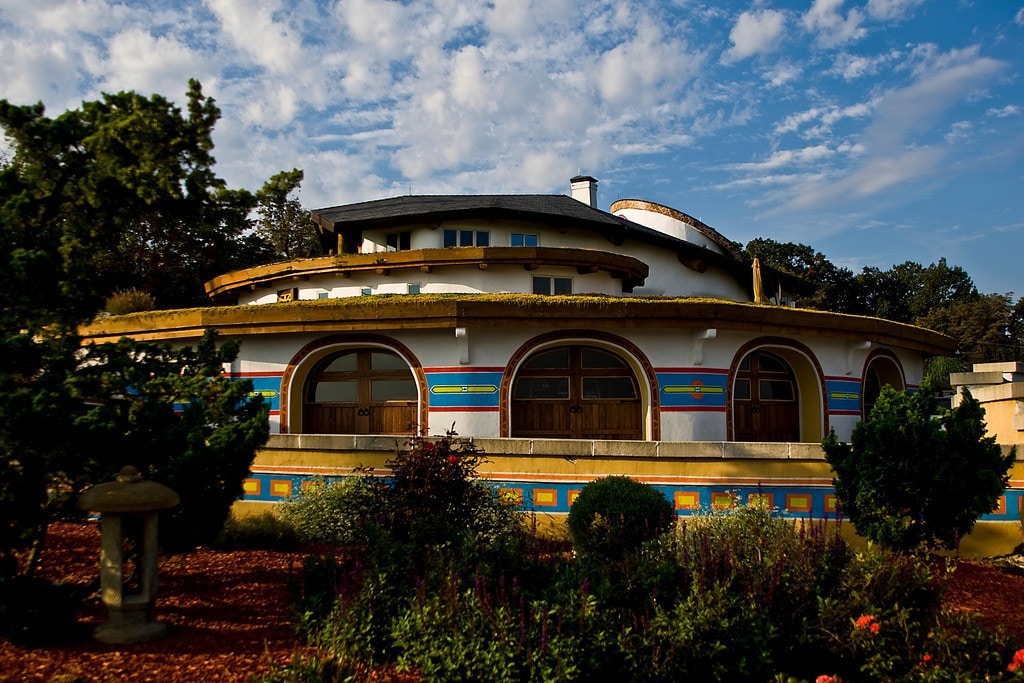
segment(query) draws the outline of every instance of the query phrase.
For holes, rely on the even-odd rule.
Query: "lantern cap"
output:
[[[179,504],[180,499],[177,493],[165,485],[144,479],[136,467],[130,465],[122,468],[115,481],[95,485],[86,490],[79,498],[78,507],[90,511],[105,513],[145,512],[156,511],[173,507]]]

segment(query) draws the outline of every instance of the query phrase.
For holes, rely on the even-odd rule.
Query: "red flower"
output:
[[[1013,659],[1007,667],[1007,671],[1014,672],[1021,670],[1024,666],[1024,649],[1020,649],[1015,652]]]
[[[870,628],[871,632],[877,632],[879,629],[879,625],[875,621],[875,617],[872,615],[862,615],[855,620],[855,628],[862,629]]]
[[[880,631],[880,624],[876,622],[870,624],[869,628],[872,633],[876,633]]]
[[[823,674],[818,676],[815,680],[815,683],[837,683],[837,679],[831,675],[827,675]]]
[[[459,459],[458,456],[454,455],[449,455],[447,458],[447,462],[453,464],[458,463]]]
[[[431,442],[424,442],[422,446],[423,452],[428,453],[434,450],[435,445]]]
[[[925,666],[929,664],[934,657],[929,653],[925,653],[922,657],[921,661],[919,665],[921,666]]]

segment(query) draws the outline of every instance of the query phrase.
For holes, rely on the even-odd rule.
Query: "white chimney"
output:
[[[579,175],[570,179],[572,198],[594,208],[597,208],[597,179],[590,176]]]

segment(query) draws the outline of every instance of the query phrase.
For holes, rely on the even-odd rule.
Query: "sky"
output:
[[[256,190],[277,171],[301,168],[306,176],[298,199],[310,209],[408,194],[519,193],[569,194],[569,178],[580,173],[597,177],[599,209],[621,198],[642,198],[689,213],[741,244],[758,237],[807,244],[854,272],[911,261],[927,265],[942,258],[967,270],[981,292],[1024,296],[1024,0],[587,0],[203,0],[0,0],[0,97],[21,105],[43,101],[50,117],[111,92],[158,93],[184,105],[188,79],[196,77],[223,112],[214,134],[216,170],[231,186]]]

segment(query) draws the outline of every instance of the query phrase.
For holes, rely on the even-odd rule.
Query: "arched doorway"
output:
[[[900,391],[905,390],[905,382],[902,368],[896,358],[885,353],[880,353],[867,358],[862,383],[861,418],[865,419],[869,416],[883,386],[889,385]]]
[[[608,440],[638,440],[643,438],[643,410],[639,382],[631,366],[620,356],[607,349],[584,345],[565,345],[541,350],[528,357],[518,368],[511,389],[511,437]]]
[[[330,354],[317,361],[306,377],[302,393],[303,398],[302,431],[308,433],[349,434],[415,434],[417,430],[418,389],[416,380],[406,361],[393,351],[380,348],[348,348]]]
[[[799,387],[793,370],[785,359],[778,355],[764,350],[756,350],[744,356],[736,371],[732,390],[734,426],[734,440],[739,441],[780,442],[797,442],[801,440],[800,421]]]

